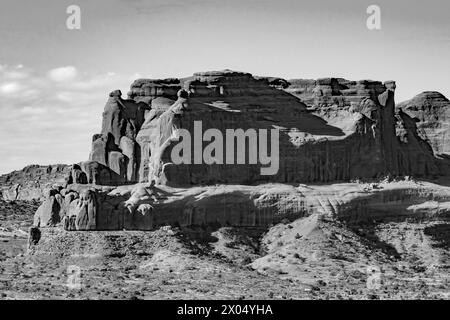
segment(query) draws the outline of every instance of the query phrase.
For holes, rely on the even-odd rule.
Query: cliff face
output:
[[[443,154],[450,155],[450,101],[444,96],[437,92],[424,92],[407,101],[398,104],[396,109],[401,110],[410,116],[417,119],[418,134],[431,145],[432,148],[435,155]]]
[[[449,174],[449,161],[444,157],[438,156],[440,149],[446,149],[445,145],[449,143],[446,138],[446,116],[448,100],[439,93],[427,93],[425,99],[423,94],[411,100],[396,106],[393,95],[395,91],[395,83],[391,80],[382,85],[381,82],[368,80],[352,81],[340,78],[324,78],[326,79],[310,80],[299,79],[289,80],[283,89],[298,97],[307,104],[309,110],[331,123],[344,123],[348,113],[358,112],[371,119],[375,119],[380,136],[381,150],[380,156],[384,159],[384,172],[394,175],[413,175],[419,177],[430,177]],[[413,105],[425,105],[432,106],[427,114],[410,111],[418,108]],[[377,106],[376,101],[381,104],[381,108]],[[416,116],[425,120],[416,120]],[[419,111],[425,108],[419,106]]]
[[[138,181],[138,170],[140,162],[140,156],[139,147],[136,143],[136,137],[141,127],[144,120],[144,113],[148,105],[144,103],[135,102],[134,100],[125,100],[121,98],[122,93],[119,90],[111,92],[103,113],[102,128],[100,134],[94,135],[92,145],[92,150],[88,162],[81,164],[82,169],[87,175],[88,182],[104,185],[118,185]]]
[[[395,82],[358,81],[330,78],[315,80],[285,80],[277,78],[255,78],[249,73],[226,71],[197,73],[188,78],[159,80],[145,79],[136,80],[131,86],[128,99],[122,99],[120,90],[112,92],[105,108],[101,134],[94,136],[90,161],[82,166],[91,168],[88,176],[96,178],[97,184],[110,185],[150,181],[177,186],[224,183],[255,184],[265,182],[326,182],[359,178],[373,178],[384,175],[406,175],[429,176],[442,174],[444,166],[435,158],[423,136],[418,133],[414,123],[405,118],[408,114],[396,113],[394,100]],[[258,161],[251,161],[250,150],[258,152],[258,142],[246,140],[244,165],[238,162],[238,149],[230,161],[225,161],[227,150],[224,141],[218,157],[211,163],[206,164],[194,154],[203,151],[214,139],[201,142],[200,149],[195,149],[192,140],[188,164],[173,164],[171,156],[174,147],[180,140],[180,129],[187,129],[193,138],[209,129],[217,129],[225,138],[227,129],[266,131],[269,145],[271,141],[270,129],[279,129],[279,169],[275,174],[263,175],[261,169],[265,167]],[[100,174],[92,162],[99,163],[111,171],[107,174]],[[201,132],[195,132],[195,121],[201,121]]]
[[[284,88],[285,91],[301,99],[306,104],[314,110],[325,113],[327,108],[354,108],[358,109],[364,99],[370,99],[376,101],[377,96],[385,91],[386,89],[382,82],[378,81],[366,80],[352,81],[340,78],[322,78],[317,80],[297,79],[293,79],[288,81]]]

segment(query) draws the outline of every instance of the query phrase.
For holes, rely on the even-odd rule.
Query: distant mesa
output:
[[[284,182],[289,183],[326,182],[348,180],[355,178],[374,178],[381,175],[413,175],[426,176],[442,174],[445,167],[429,150],[425,137],[415,127],[410,127],[411,112],[396,113],[394,98],[395,81],[380,82],[367,80],[353,81],[337,78],[327,78],[315,80],[287,80],[271,77],[254,77],[248,73],[225,70],[196,73],[191,77],[179,79],[139,79],[132,84],[126,100],[122,98],[119,91],[112,92],[105,108],[101,133],[94,136],[90,159],[112,170],[111,180],[96,181],[97,184],[116,185],[127,183],[148,182],[155,180],[157,184],[180,186],[223,183],[256,184],[264,182]],[[169,139],[177,128],[192,129],[195,120],[202,120],[204,130],[214,128],[224,131],[229,128],[255,129],[280,128],[280,169],[277,175],[264,177],[259,174],[259,167],[254,165],[233,166],[223,165],[199,166],[171,165],[169,155],[174,144]],[[92,183],[97,175],[107,178],[108,174],[94,174],[91,168],[85,170]],[[444,150],[445,138],[435,145]],[[411,144],[414,144],[415,157],[410,157]],[[172,118],[170,110],[178,112],[179,116]],[[408,125],[407,133],[401,131]],[[404,136],[413,141],[406,142]]]
[[[407,101],[400,103],[396,106],[396,110],[402,110],[409,115],[417,119],[417,127],[420,136],[430,144],[435,155],[445,155],[450,156],[450,102],[445,96],[438,92],[428,91],[422,93]]]
[[[310,183],[326,183],[408,176],[420,178],[434,178],[450,174],[450,143],[448,137],[449,101],[437,92],[425,92],[408,101],[396,105],[394,100],[396,85],[394,81],[383,82],[368,80],[352,81],[340,78],[326,78],[314,80],[296,79],[289,80],[273,77],[255,77],[248,73],[224,70],[196,73],[191,77],[176,79],[138,79],[132,83],[126,99],[118,89],[110,93],[102,117],[102,125],[99,133],[93,136],[89,159],[67,169],[66,183],[52,192],[45,194],[46,200],[34,219],[36,226],[64,225],[67,230],[107,230],[134,229],[149,230],[164,223],[173,224],[219,223],[245,225],[266,225],[284,216],[300,214],[303,201],[292,189],[283,193],[283,185],[288,186]],[[274,175],[260,175],[261,164],[173,164],[170,155],[180,128],[193,133],[195,121],[202,121],[203,129],[215,128],[223,132],[227,129],[279,129],[279,171]],[[270,194],[264,186],[279,184]]]

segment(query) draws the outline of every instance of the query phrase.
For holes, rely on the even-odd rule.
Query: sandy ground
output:
[[[450,225],[447,220],[385,221],[353,225],[326,219],[319,215],[281,223],[265,230],[255,228],[183,229],[164,227],[152,232],[127,231],[107,232],[66,232],[57,228],[43,229],[40,243],[27,252],[27,237],[25,232],[31,223],[36,204],[21,202],[10,203],[2,202],[0,213],[0,299],[450,299],[449,257]]]

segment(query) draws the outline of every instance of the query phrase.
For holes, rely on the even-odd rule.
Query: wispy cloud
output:
[[[0,92],[1,94],[6,96],[14,94],[18,92],[21,88],[20,84],[14,81],[12,82],[6,82],[0,86]]]
[[[0,164],[0,173],[4,173],[21,168],[29,164],[73,163],[87,159],[89,151],[92,134],[97,133],[101,125],[101,115],[109,92],[116,89],[121,89],[125,94],[130,83],[130,75],[121,76],[113,72],[101,74],[88,74],[80,71],[73,66],[61,66],[41,73],[25,66],[19,65],[14,66],[0,65],[0,150],[2,150],[2,160]]]
[[[53,69],[48,72],[48,76],[52,81],[57,82],[65,82],[73,80],[75,80],[78,74],[78,72],[76,68],[72,66],[68,66],[64,67],[61,67]]]

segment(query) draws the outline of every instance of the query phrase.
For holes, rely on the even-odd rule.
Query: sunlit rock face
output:
[[[66,231],[113,230],[151,230],[166,225],[186,227],[201,226],[268,227],[285,219],[292,220],[314,214],[318,214],[326,218],[344,220],[353,222],[392,218],[436,218],[448,216],[450,212],[450,188],[430,183],[416,183],[412,181],[402,181],[393,183],[368,184],[348,183],[308,186],[304,185],[296,186],[288,184],[263,184],[255,186],[241,185],[228,185],[202,186],[176,189],[166,186],[151,186],[147,184],[139,184],[132,186],[113,187],[73,184],[62,190],[50,190],[45,201],[36,213],[34,223],[35,227],[51,227],[61,225]]]

